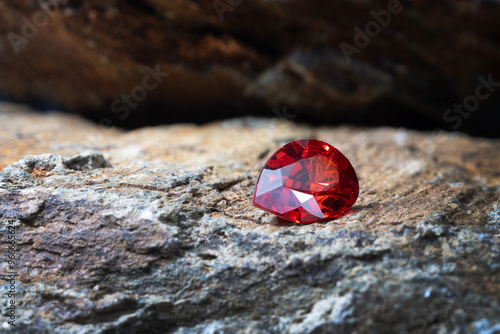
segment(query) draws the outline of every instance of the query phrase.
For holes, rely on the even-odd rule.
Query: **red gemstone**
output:
[[[284,219],[301,224],[309,224],[324,220],[337,218],[345,215],[356,201],[359,193],[359,186],[357,177],[353,167],[347,158],[334,147],[324,142],[316,140],[298,140],[287,144],[280,149],[268,160],[261,173],[256,186],[253,202],[255,206]]]

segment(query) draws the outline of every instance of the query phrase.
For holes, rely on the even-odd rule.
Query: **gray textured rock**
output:
[[[500,141],[469,138],[458,134],[442,135],[394,129],[317,128],[247,119],[216,123],[201,127],[186,125],[143,129],[127,133],[101,129],[98,148],[85,139],[97,129],[76,118],[55,114],[39,116],[21,110],[0,114],[10,122],[0,124],[0,143],[4,143],[0,164],[7,165],[0,173],[1,254],[6,254],[8,225],[16,226],[18,266],[16,327],[4,331],[12,333],[411,333],[495,333],[500,325],[500,258],[499,155]],[[268,156],[288,140],[313,136],[329,142],[345,153],[358,171],[362,194],[350,214],[337,220],[307,226],[287,224],[251,206],[252,193],[259,171]],[[36,127],[12,127],[38,116]],[[3,284],[2,311],[7,305],[8,283]],[[27,147],[25,143],[34,134],[45,139]],[[0,272],[8,270],[6,260],[0,260]],[[67,130],[54,134],[53,126]],[[82,154],[91,149],[100,153]]]
[[[112,167],[99,152],[83,152],[83,153],[75,156],[68,159],[64,159],[64,164],[67,168],[75,170],[83,171],[93,169]]]

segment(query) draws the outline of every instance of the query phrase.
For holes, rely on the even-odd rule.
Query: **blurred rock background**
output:
[[[198,1],[122,0],[34,0],[0,1],[0,91],[4,99],[29,103],[40,109],[59,109],[81,114],[104,125],[131,128],[151,124],[207,121],[250,114],[287,118],[297,114],[297,120],[315,123],[347,123],[402,126],[419,129],[457,130],[479,136],[498,137],[500,98],[495,86],[479,90],[481,98],[476,97],[482,77],[500,83],[500,31],[498,24],[500,5],[497,1],[449,1],[403,0],[399,3],[392,0],[293,1],[245,0]],[[467,105],[467,109],[454,110],[455,103]]]

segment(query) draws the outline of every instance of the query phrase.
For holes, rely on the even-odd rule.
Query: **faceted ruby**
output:
[[[280,149],[268,160],[261,173],[256,186],[253,202],[255,206],[284,219],[301,224],[308,224],[324,220],[336,218],[344,216],[356,201],[359,193],[359,185],[355,171],[348,159],[334,147],[324,142],[316,140],[298,140],[287,144]]]

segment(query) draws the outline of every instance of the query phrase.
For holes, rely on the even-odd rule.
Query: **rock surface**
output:
[[[500,273],[499,140],[474,139],[460,134],[425,133],[391,128],[311,127],[261,119],[237,119],[203,126],[185,125],[151,127],[128,132],[99,128],[76,117],[54,113],[39,115],[17,106],[2,104],[0,108],[0,192],[1,250],[0,273],[7,273],[8,225],[16,226],[17,316],[15,329],[3,323],[6,333],[449,333],[497,333],[500,326]],[[285,223],[251,206],[252,193],[260,168],[274,151],[290,140],[313,137],[326,141],[343,151],[357,170],[361,188],[360,197],[349,215],[333,221],[303,226]],[[5,282],[2,293],[2,313],[6,312],[9,283]]]
[[[209,1],[111,0],[13,0],[0,2],[0,92],[12,99],[32,102],[41,106],[50,105],[82,113],[97,120],[109,117],[119,127],[135,126],[141,122],[204,121],[258,112],[268,116],[272,109],[287,106],[291,112],[311,120],[403,124],[414,127],[429,124],[498,138],[500,96],[497,92],[481,102],[471,113],[464,111],[467,122],[456,121],[457,113],[444,117],[445,110],[475,94],[479,76],[492,75],[493,81],[500,82],[500,38],[497,26],[500,9],[499,1],[419,1],[401,0],[402,10],[386,19],[388,26],[362,41],[349,64],[340,46],[344,42],[355,48],[356,26],[363,32],[369,22],[376,22],[371,11],[385,11],[393,0],[337,1],[324,0],[254,1],[213,0]],[[153,78],[143,81],[149,74],[148,68],[170,74],[157,82]],[[213,4],[225,4],[223,16],[218,15]],[[126,95],[139,98],[123,102]],[[154,87],[144,95],[143,87]]]

